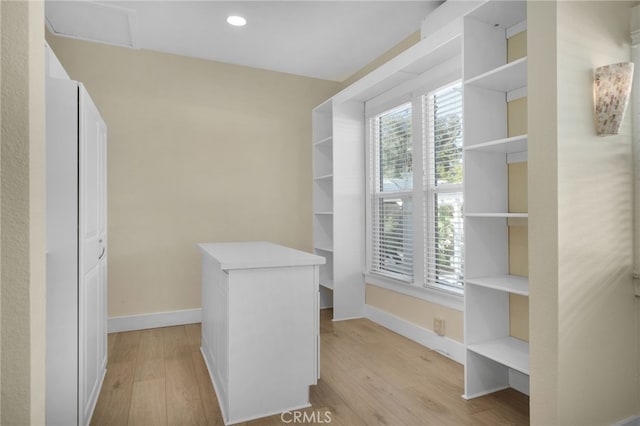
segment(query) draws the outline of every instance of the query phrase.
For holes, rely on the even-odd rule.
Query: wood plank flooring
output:
[[[332,322],[330,309],[321,313],[321,380],[310,391],[312,407],[297,413],[287,413],[284,418],[279,415],[253,421],[244,425],[275,425],[308,423],[313,419],[318,424],[353,425],[497,425],[501,424],[524,425],[529,423],[529,398],[513,390],[507,390],[469,401],[463,400],[463,367],[441,355],[392,332],[366,319]],[[108,372],[91,423],[96,426],[145,425],[223,425],[222,418],[213,388],[200,352],[200,324],[110,334]]]

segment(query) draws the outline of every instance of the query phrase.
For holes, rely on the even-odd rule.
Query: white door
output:
[[[79,266],[79,394],[80,422],[84,425],[88,424],[95,405],[104,375],[106,363],[106,169],[106,126],[94,104],[83,85],[79,84]]]

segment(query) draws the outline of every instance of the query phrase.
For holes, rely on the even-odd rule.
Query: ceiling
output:
[[[433,0],[413,1],[295,1],[109,1],[97,2],[81,0],[68,1],[46,0],[45,7],[47,25],[54,34],[123,46],[170,53],[329,80],[342,81],[419,29],[422,19],[442,2]],[[248,22],[245,27],[233,27],[226,23],[226,17],[232,14],[244,16]]]

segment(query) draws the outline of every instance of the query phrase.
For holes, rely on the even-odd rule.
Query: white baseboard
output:
[[[365,305],[365,317],[395,332],[428,348],[436,351],[459,363],[464,365],[465,359],[465,349],[464,344],[443,336],[439,336],[432,331],[424,328],[386,312],[369,305]]]
[[[129,316],[111,317],[108,320],[108,333],[129,331],[180,325],[196,323],[201,322],[201,308],[166,312],[162,312]]]

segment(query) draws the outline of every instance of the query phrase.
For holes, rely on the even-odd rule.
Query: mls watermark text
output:
[[[281,421],[286,424],[328,424],[332,422],[332,415],[331,411],[325,410],[308,411],[286,411],[281,414]]]

